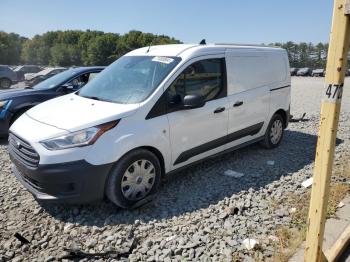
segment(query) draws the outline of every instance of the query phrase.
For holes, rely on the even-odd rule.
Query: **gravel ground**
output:
[[[290,222],[289,206],[272,206],[276,199],[283,200],[288,193],[301,193],[305,191],[300,183],[311,176],[316,140],[321,93],[323,89],[323,78],[292,78],[292,115],[299,116],[306,111],[309,122],[291,123],[279,148],[272,150],[265,150],[256,145],[251,146],[202,163],[179,173],[169,178],[163,183],[155,200],[136,210],[121,210],[106,202],[83,206],[41,205],[16,181],[11,172],[11,166],[6,150],[6,142],[2,141],[0,148],[0,261],[27,261],[31,260],[44,261],[54,261],[64,259],[68,254],[63,248],[79,249],[84,252],[99,253],[111,251],[101,261],[117,261],[121,260],[140,261],[231,261],[235,259],[242,261],[267,260],[273,256],[276,251],[271,237],[277,228]],[[350,126],[350,92],[346,89],[343,99],[344,103],[338,137],[337,154],[349,154],[350,148],[349,130]],[[245,238],[253,238],[259,240],[259,247],[253,251],[249,251],[241,244]],[[223,175],[229,169],[245,174],[240,179]],[[14,237],[14,233],[19,233],[31,242],[24,246]],[[272,165],[266,161],[275,161]],[[346,84],[345,89],[350,86]]]

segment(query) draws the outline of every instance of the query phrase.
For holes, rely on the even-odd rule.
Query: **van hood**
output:
[[[93,100],[88,98],[82,97],[75,94],[71,94],[59,97],[40,104],[27,111],[26,114],[30,117],[38,121],[57,128],[66,130],[70,132],[73,132],[105,123],[111,121],[126,117],[136,112],[139,107],[139,104],[120,104],[102,101]]]

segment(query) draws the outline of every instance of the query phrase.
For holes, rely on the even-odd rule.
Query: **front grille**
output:
[[[40,156],[39,155],[31,145],[27,142],[11,133],[9,135],[9,150],[13,157],[15,158],[23,164],[28,167],[34,168],[38,166],[40,160]]]

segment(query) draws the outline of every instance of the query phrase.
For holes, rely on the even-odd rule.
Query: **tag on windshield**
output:
[[[152,61],[158,62],[166,64],[169,64],[173,62],[174,60],[174,59],[167,57],[165,57],[157,56],[153,58]]]

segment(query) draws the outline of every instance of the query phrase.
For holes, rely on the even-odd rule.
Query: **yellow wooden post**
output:
[[[348,0],[335,0],[334,3],[332,24],[327,61],[324,94],[321,109],[320,124],[317,145],[314,171],[308,222],[308,226],[305,251],[304,258],[306,262],[317,262],[326,260],[322,250],[323,239],[329,193],[330,180],[332,171],[336,137],[338,125],[344,79],[345,71],[347,67],[347,59],[349,39],[349,35],[348,4]]]

